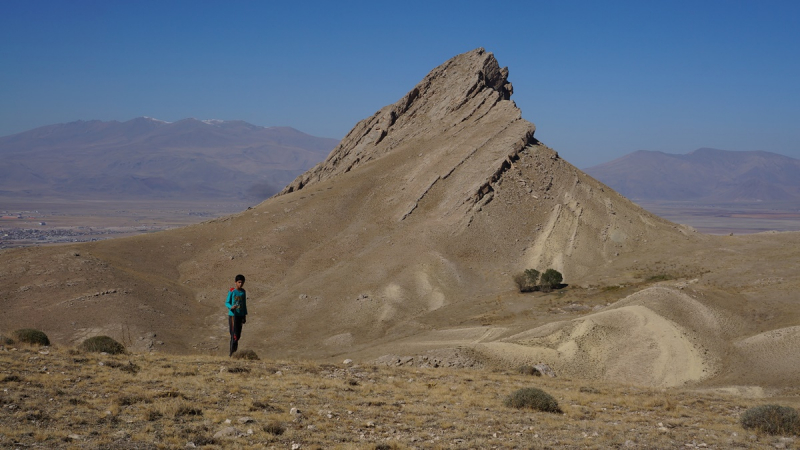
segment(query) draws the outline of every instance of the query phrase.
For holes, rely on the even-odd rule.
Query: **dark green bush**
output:
[[[750,408],[743,413],[740,419],[741,426],[746,429],[756,429],[763,432],[774,435],[800,434],[800,417],[796,409],[772,404]]]
[[[20,329],[13,332],[13,337],[18,341],[24,343],[43,346],[49,346],[50,344],[49,339],[45,333],[41,331],[33,329]]]
[[[538,388],[524,388],[516,391],[506,398],[504,404],[508,407],[512,407],[520,409],[526,408],[533,409],[545,412],[562,413],[562,412],[555,398]]]
[[[563,277],[561,273],[554,269],[547,269],[541,276],[540,283],[543,291],[548,292],[556,288],[560,287],[563,280]]]
[[[232,357],[233,359],[254,360],[259,360],[259,358],[257,354],[252,350],[243,350],[233,354]]]
[[[104,352],[110,354],[122,354],[126,352],[125,348],[122,344],[107,336],[94,336],[83,341],[80,347],[81,350],[89,352]]]
[[[526,269],[524,272],[514,275],[513,279],[517,286],[520,292],[530,292],[536,290],[539,280],[540,272],[535,269]]]
[[[14,340],[10,338],[3,335],[0,335],[0,345],[10,345],[14,344]]]

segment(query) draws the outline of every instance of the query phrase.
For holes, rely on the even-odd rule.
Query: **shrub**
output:
[[[284,433],[285,429],[281,423],[276,421],[273,421],[264,426],[264,431],[273,435],[280,435]]]
[[[83,350],[89,352],[104,352],[110,354],[121,354],[125,353],[125,347],[121,344],[110,337],[106,336],[96,336],[84,340],[80,347]]]
[[[513,280],[517,285],[520,292],[530,292],[536,290],[539,280],[540,272],[535,269],[526,269],[524,272],[514,275]]]
[[[32,329],[20,329],[13,332],[13,337],[18,341],[24,343],[43,346],[49,346],[50,342],[47,336],[44,332],[38,330]]]
[[[535,367],[525,365],[519,367],[518,372],[521,374],[526,375],[541,376],[542,374],[540,370]]]
[[[526,408],[533,409],[545,412],[563,413],[554,397],[538,388],[524,388],[516,391],[506,398],[504,404],[508,407],[512,407],[520,409]]]
[[[14,344],[14,340],[10,338],[3,335],[0,335],[0,345],[10,345]]]
[[[743,428],[748,429],[753,428],[772,435],[789,434],[800,434],[800,418],[796,409],[789,407],[785,407],[772,404],[754,407],[747,410],[742,414],[740,421]]]
[[[561,273],[554,269],[547,269],[542,275],[540,281],[542,290],[548,292],[560,286],[562,281],[563,281],[563,277]]]
[[[231,356],[235,359],[252,360],[259,360],[259,358],[257,354],[252,350],[244,350],[235,353]]]

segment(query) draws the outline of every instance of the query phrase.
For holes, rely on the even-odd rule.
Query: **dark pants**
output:
[[[241,337],[243,316],[230,316],[229,314],[228,318],[230,335],[231,336],[230,345],[230,355],[237,351],[238,347],[238,342]]]

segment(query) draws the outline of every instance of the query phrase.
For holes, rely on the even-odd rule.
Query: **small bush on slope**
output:
[[[237,352],[232,355],[233,359],[254,360],[259,360],[259,358],[257,354],[252,350],[242,350],[244,351]]]
[[[536,290],[539,280],[540,272],[535,269],[527,269],[522,273],[514,275],[513,279],[517,286],[520,292],[530,292]]]
[[[545,412],[562,413],[562,412],[555,398],[538,388],[524,388],[516,391],[506,398],[504,402],[505,406],[521,409],[526,408],[533,409]]]
[[[20,329],[13,332],[13,336],[17,341],[30,344],[45,346],[51,345],[49,339],[45,333],[41,331],[33,329]]]
[[[785,407],[771,404],[754,407],[747,410],[743,413],[740,420],[743,428],[748,429],[753,428],[772,435],[800,434],[800,417],[796,409],[789,407]]]
[[[121,354],[126,352],[125,348],[122,344],[107,336],[95,336],[82,341],[84,342],[80,345],[80,349],[88,352],[103,352],[111,354]]]

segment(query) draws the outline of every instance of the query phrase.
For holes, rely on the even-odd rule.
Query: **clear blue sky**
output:
[[[360,120],[404,95],[432,69],[455,55],[481,46],[494,53],[501,66],[508,66],[515,91],[513,97],[525,117],[537,125],[536,137],[582,169],[640,149],[685,153],[704,146],[730,150],[765,150],[800,158],[800,1],[648,1],[405,1],[401,2],[347,1],[81,1],[1,0],[0,5],[0,137],[53,123],[92,119],[124,121],[144,115],[172,122],[184,118],[242,120],[261,126],[290,126],[316,136],[341,138]]]

